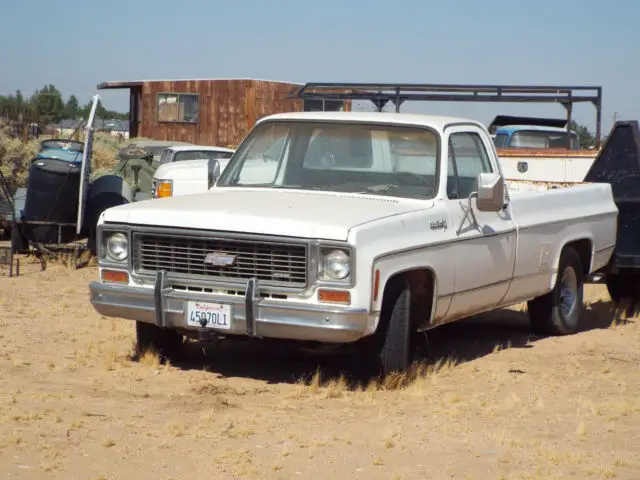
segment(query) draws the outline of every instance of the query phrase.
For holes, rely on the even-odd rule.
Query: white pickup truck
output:
[[[152,189],[152,198],[160,198],[205,192],[213,185],[230,160],[235,150],[217,146],[182,145],[168,147],[162,154],[158,167],[154,173]]]
[[[99,280],[90,283],[90,299],[95,309],[104,316],[136,320],[138,349],[153,348],[168,356],[186,336],[202,339],[241,336],[298,341],[313,345],[355,346],[362,358],[376,363],[385,373],[408,368],[418,333],[465,317],[527,301],[533,331],[559,335],[579,331],[583,318],[583,283],[587,275],[607,265],[615,245],[618,213],[609,184],[584,184],[550,190],[510,193],[506,187],[493,143],[485,127],[469,119],[395,113],[301,112],[274,115],[261,119],[245,138],[214,188],[205,193],[145,201],[109,208],[98,221]]]

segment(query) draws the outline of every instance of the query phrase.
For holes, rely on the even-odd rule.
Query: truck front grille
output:
[[[190,237],[165,234],[133,233],[133,267],[136,274],[154,274],[158,271],[163,270],[175,276],[213,280],[233,283],[251,278],[255,278],[264,285],[291,287],[305,287],[307,283],[307,248],[305,244],[270,242],[259,240],[240,240],[233,238]],[[221,266],[213,264],[204,260],[209,254],[224,255],[234,259],[233,264]]]

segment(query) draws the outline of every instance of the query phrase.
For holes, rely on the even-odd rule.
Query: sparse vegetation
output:
[[[9,182],[13,192],[17,188],[26,186],[29,164],[38,150],[41,141],[52,136],[42,136],[38,139],[31,139],[25,144],[21,139],[9,134],[8,129],[0,124],[0,169]],[[94,141],[92,161],[92,178],[96,178],[101,175],[106,173],[116,165],[118,152],[125,144],[109,134],[103,133],[97,133],[94,137]]]
[[[613,308],[602,286],[589,285],[589,317],[600,327],[577,335],[555,338],[521,337],[527,313],[519,306],[495,314],[501,329],[493,329],[491,316],[481,329],[464,324],[445,326],[431,334],[435,348],[431,362],[415,366],[409,374],[355,382],[349,373],[317,359],[275,360],[272,352],[252,345],[220,346],[204,354],[197,344],[185,343],[184,358],[163,364],[153,351],[136,358],[132,345],[133,323],[100,318],[87,301],[86,284],[97,275],[94,267],[73,271],[57,264],[40,273],[38,265],[26,263],[19,278],[0,277],[0,372],[0,470],[20,476],[22,466],[34,477],[116,478],[139,475],[144,460],[145,476],[182,479],[186,471],[217,478],[439,478],[435,471],[452,478],[565,479],[635,478],[640,467],[636,454],[640,421],[640,371],[632,367],[640,362],[638,315]],[[95,460],[82,469],[87,457]],[[504,323],[515,325],[510,332]]]

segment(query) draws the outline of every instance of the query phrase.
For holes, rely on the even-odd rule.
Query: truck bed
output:
[[[560,182],[569,183],[582,181],[598,154],[597,150],[540,149],[521,149],[510,148],[506,149],[496,149],[504,176],[510,180],[519,180],[541,182]]]

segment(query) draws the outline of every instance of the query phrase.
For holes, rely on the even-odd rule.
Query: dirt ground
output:
[[[611,322],[620,317],[613,309],[602,285],[587,285],[589,330],[560,339],[529,336],[525,311],[520,307],[440,328],[431,333],[432,365],[404,388],[372,383],[363,388],[351,389],[336,372],[336,358],[319,361],[328,374],[314,376],[319,360],[257,345],[225,344],[204,355],[193,345],[185,346],[185,359],[162,365],[152,356],[132,360],[133,322],[100,317],[88,302],[88,282],[97,276],[95,267],[77,270],[51,265],[43,272],[27,261],[19,278],[0,277],[0,473],[2,478],[91,479],[287,478],[410,479],[639,479],[640,471],[640,329],[635,319]]]

